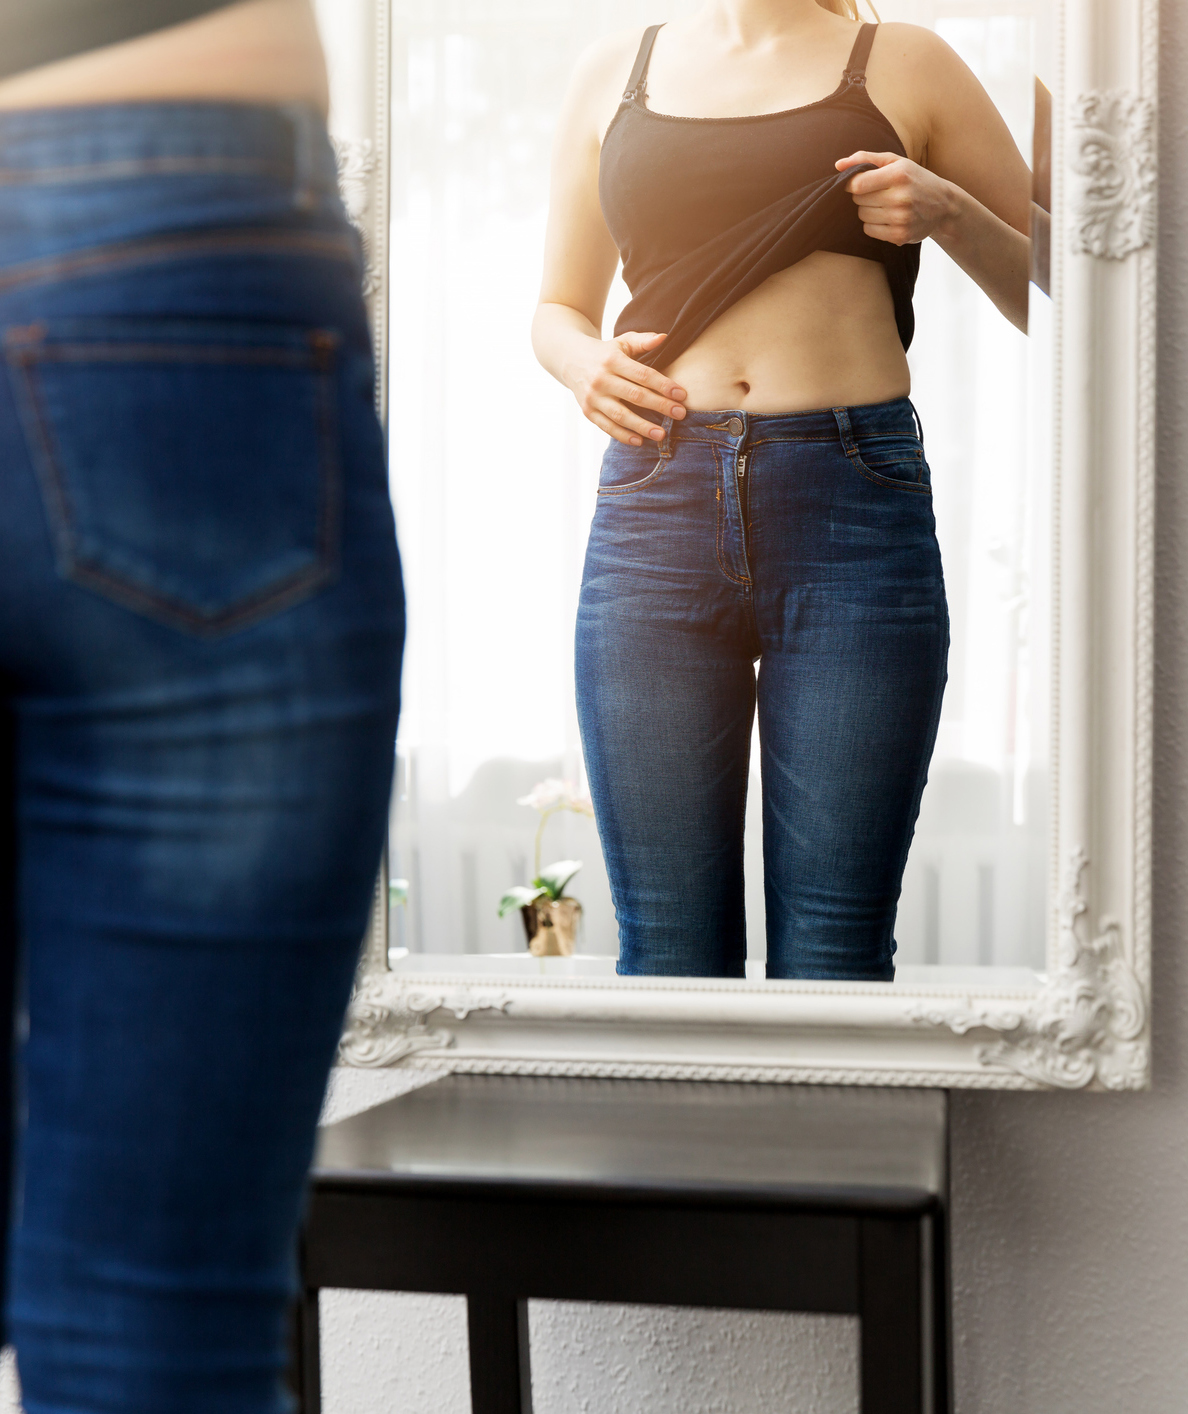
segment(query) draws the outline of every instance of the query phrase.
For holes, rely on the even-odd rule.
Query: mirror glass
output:
[[[574,700],[573,635],[583,559],[606,441],[534,359],[528,333],[540,283],[553,126],[576,56],[597,36],[691,13],[694,0],[670,0],[663,13],[641,0],[394,0],[390,424],[392,483],[407,581],[410,623],[390,848],[392,965],[395,969],[613,975],[618,934],[595,823],[581,808],[586,788]],[[934,755],[907,866],[896,926],[898,976],[919,979],[916,968],[1043,968],[1048,907],[1048,783],[1051,376],[1051,310],[1048,296],[1032,283],[1028,336],[1014,329],[971,280],[931,240],[923,245],[910,367],[931,475],[951,621],[948,681]],[[1052,83],[1051,0],[883,0],[880,17],[932,27],[962,56],[989,93],[1030,165],[1035,115]],[[498,913],[510,885],[529,886],[539,867],[567,859],[583,864],[566,891],[582,903],[574,957],[533,957],[518,910]],[[747,976],[763,978],[765,948],[758,751],[753,749],[746,834]],[[603,327],[609,333],[629,293],[617,277]],[[1036,211],[1049,205],[1037,163]]]

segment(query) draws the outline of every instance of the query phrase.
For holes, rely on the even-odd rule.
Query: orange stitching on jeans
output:
[[[634,493],[657,479],[664,467],[665,458],[661,456],[650,472],[644,477],[634,482],[604,488],[600,487],[596,490],[599,496],[617,495]]]
[[[80,342],[31,346],[27,340],[18,338],[25,331],[17,331],[18,339],[4,341],[13,349],[13,357],[22,363],[118,362],[201,363],[294,367],[304,369],[325,367],[325,358],[314,348],[267,348],[242,345],[203,344],[183,345],[124,342],[91,344]]]
[[[752,581],[748,578],[738,578],[725,566],[722,556],[723,521],[725,513],[724,505],[719,511],[717,522],[716,555],[721,570],[725,577],[732,581],[749,589]],[[718,446],[714,444],[714,462],[717,475],[718,501],[722,502],[722,484],[725,473],[721,459],[718,454]]]
[[[49,516],[59,574],[68,581],[90,589],[145,616],[206,638],[238,630],[258,619],[281,612],[336,579],[339,571],[341,504],[341,470],[337,453],[334,354],[339,340],[330,331],[314,330],[308,335],[309,350],[302,353],[303,367],[318,372],[319,486],[321,494],[316,535],[319,557],[314,564],[294,571],[229,606],[210,613],[112,574],[77,557],[74,540],[74,513],[58,465],[50,423],[33,369],[44,360],[45,346],[30,346],[30,340],[46,335],[40,324],[10,331],[8,363],[19,372],[29,416],[22,418],[31,439],[34,465]],[[244,351],[235,345],[233,354]]]
[[[271,174],[281,177],[289,176],[290,168],[264,159],[225,157],[196,157],[130,159],[56,168],[0,168],[0,186],[61,185],[69,183],[145,176],[199,174],[206,175],[256,175]]]
[[[320,256],[358,263],[354,235],[263,230],[234,230],[168,237],[156,237],[113,244],[27,262],[0,273],[0,293],[26,284],[87,274],[121,264],[134,264],[143,260],[165,260],[190,256],[219,255],[251,252]]]
[[[931,486],[921,480],[916,482],[905,481],[898,478],[885,477],[865,465],[856,449],[854,453],[846,452],[847,458],[864,478],[873,484],[891,489],[905,490],[911,492],[931,495]],[[922,479],[922,466],[920,475]]]

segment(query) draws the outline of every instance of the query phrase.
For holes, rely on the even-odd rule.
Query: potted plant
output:
[[[566,887],[582,866],[580,861],[564,860],[542,867],[541,852],[544,828],[550,818],[563,809],[593,817],[593,807],[588,797],[579,795],[572,782],[549,779],[537,784],[529,795],[518,799],[517,803],[537,809],[540,813],[534,848],[534,874],[531,886],[513,886],[502,897],[498,910],[501,918],[514,908],[521,910],[529,951],[536,956],[571,956],[575,950],[577,929],[582,910],[579,901],[565,894]]]

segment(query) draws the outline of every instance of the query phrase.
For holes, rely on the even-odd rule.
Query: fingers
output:
[[[637,414],[627,405],[614,397],[596,398],[589,409],[583,409],[588,419],[626,445],[640,446],[647,442],[660,442],[665,436],[663,428]]]
[[[668,336],[661,334],[639,334],[629,332],[617,337],[613,342],[620,349],[620,355],[608,361],[607,368],[622,377],[651,390],[664,398],[680,401],[686,396],[685,391],[664,375],[647,365],[636,362],[632,355],[646,352]]]
[[[593,423],[626,445],[637,446],[663,440],[664,430],[637,413],[634,408],[646,408],[679,421],[685,414],[683,403],[687,392],[663,374],[631,357],[657,347],[667,335],[629,331],[601,345],[598,356],[581,371],[580,377],[571,383],[583,414]]]
[[[586,414],[588,420],[602,431],[621,443],[636,447],[641,446],[643,441],[641,437],[629,434],[620,428],[599,412],[595,411]]]
[[[878,194],[874,197],[854,197],[858,216],[868,236],[898,245],[923,240],[928,233],[927,225],[923,223],[909,190],[905,187],[900,190]]]
[[[653,369],[621,355],[608,361],[606,368],[606,376],[616,376],[627,381],[636,387],[649,390],[660,398],[682,403],[686,395],[685,390],[677,385],[670,379]]]
[[[628,331],[621,335],[616,335],[614,341],[630,353],[640,353],[648,351],[658,346],[659,342],[667,337],[667,333]]]
[[[893,202],[885,204],[859,204],[856,211],[862,224],[902,226],[907,227],[912,223],[913,208],[909,202]]]
[[[906,159],[902,158],[875,171],[866,171],[856,174],[846,185],[846,190],[855,197],[868,195],[892,189],[905,183],[909,176],[909,165]]]
[[[834,166],[839,172],[856,165],[865,164],[872,164],[878,167],[889,165],[897,161],[903,160],[900,154],[885,152],[878,153],[865,151],[860,151],[837,161]]]
[[[609,375],[600,383],[599,391],[634,405],[649,408],[662,414],[679,420],[685,416],[685,408],[681,403],[651,391],[639,383],[628,378]]]
[[[872,238],[900,246],[910,243],[914,238],[900,226],[893,226],[882,224],[864,223],[863,228],[866,234]]]

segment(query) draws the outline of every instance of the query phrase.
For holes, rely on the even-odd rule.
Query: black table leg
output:
[[[471,1292],[467,1297],[472,1414],[532,1414],[532,1408],[527,1301],[489,1292]]]
[[[297,1414],[321,1414],[319,1315],[319,1294],[317,1290],[304,1289],[293,1305],[290,1328],[290,1365],[287,1384],[296,1401]]]
[[[947,1207],[932,1225],[933,1238],[931,1275],[933,1313],[932,1352],[934,1414],[951,1414],[953,1397],[953,1384],[951,1322],[952,1297],[949,1258],[950,1245],[949,1212]]]
[[[920,1217],[904,1218],[863,1218],[860,1227],[859,1286],[862,1414],[921,1414],[925,1410],[924,1345],[924,1297],[921,1267],[923,1234]]]

